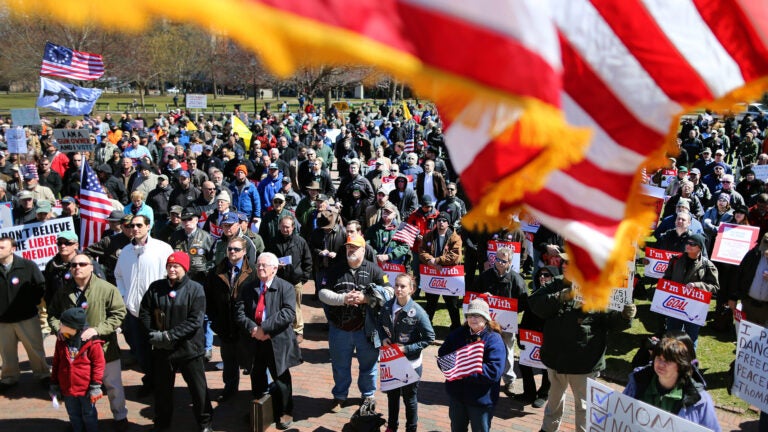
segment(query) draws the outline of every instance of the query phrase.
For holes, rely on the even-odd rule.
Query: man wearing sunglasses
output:
[[[84,342],[95,337],[104,340],[103,346],[106,365],[104,370],[103,383],[107,390],[107,394],[117,431],[125,431],[128,425],[126,401],[121,376],[120,350],[117,339],[117,332],[127,313],[122,297],[116,287],[95,273],[94,262],[85,254],[74,252],[64,266],[68,275],[62,278],[62,286],[52,297],[48,307],[49,316],[48,321],[53,332],[58,336],[61,324],[59,319],[64,311],[78,307],[85,309],[88,328],[80,335]],[[70,246],[65,245],[59,249],[68,254]]]

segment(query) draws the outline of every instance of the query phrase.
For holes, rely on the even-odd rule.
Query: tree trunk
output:
[[[330,93],[332,92],[331,88],[328,88],[325,92],[325,107],[326,113],[328,113],[330,109],[331,105],[332,94]]]
[[[397,81],[393,79],[392,79],[389,84],[389,99],[394,100],[392,101],[396,100],[397,86]]]

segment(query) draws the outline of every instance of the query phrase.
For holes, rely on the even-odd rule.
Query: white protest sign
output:
[[[693,288],[687,288],[684,284],[678,283],[664,279],[660,279],[657,285],[651,305],[651,311],[667,316],[702,326],[705,324],[711,298],[711,294],[709,291]]]
[[[397,275],[401,274],[406,273],[406,269],[404,264],[395,264],[387,262],[379,262],[378,264],[387,277],[387,280],[391,283],[389,284],[394,284]]]
[[[37,222],[23,225],[4,228],[0,229],[0,237],[7,236],[16,240],[17,245],[16,250],[16,254],[26,259],[34,261],[42,271],[50,259],[59,252],[56,242],[58,233],[66,231],[74,231],[74,225],[71,217],[65,217],[42,222]]]
[[[479,298],[485,301],[489,304],[489,311],[492,320],[496,321],[500,326],[503,332],[513,334],[517,334],[518,316],[518,303],[517,299],[498,296],[488,295],[472,292],[467,292],[464,297],[463,304],[463,311],[466,316],[469,304],[474,299]]]
[[[38,110],[37,108],[24,108],[20,109],[11,109],[11,116],[13,125],[17,126],[21,126],[40,125],[41,123]]]
[[[734,375],[734,383],[732,389],[733,394],[747,402],[758,407],[762,412],[768,412],[768,329],[748,321],[741,320],[738,330],[738,339]]]
[[[520,272],[521,248],[521,244],[518,242],[513,242],[493,239],[488,241],[487,246],[487,258],[490,265],[495,263],[496,252],[501,248],[507,248],[512,250],[511,264],[511,268],[518,273]]]
[[[396,344],[386,346],[381,346],[379,355],[380,367],[380,383],[382,391],[387,391],[407,385],[419,381],[420,378],[409,361]]]
[[[665,188],[669,185],[671,180],[677,176],[677,170],[667,169],[663,169],[661,173],[661,182],[660,186]]]
[[[645,276],[656,279],[662,278],[668,266],[670,258],[682,254],[679,252],[667,251],[665,250],[646,247],[645,254]]]
[[[764,182],[768,179],[768,165],[755,165],[751,167],[753,172],[754,172],[756,178]]]
[[[326,129],[326,137],[327,137],[332,141],[330,142],[335,142],[338,136],[341,132],[341,130],[339,129]]]
[[[710,431],[710,429],[677,416],[676,414],[665,411],[620,392],[589,378],[587,382],[587,418],[586,431],[618,431],[669,432],[673,431],[702,432]]]
[[[26,131],[21,127],[15,127],[7,130],[5,134],[6,139],[9,153],[22,154],[28,154]]]
[[[207,94],[186,94],[186,108],[199,109],[203,109],[207,108]]]
[[[609,299],[608,310],[614,310],[619,312],[623,311],[625,305],[633,302],[632,296],[634,284],[634,260],[627,262],[627,272],[625,279],[624,286],[612,289]],[[579,302],[584,302],[584,300],[580,289],[574,283],[574,299]]]
[[[12,202],[4,202],[0,204],[0,228],[4,228],[13,226],[12,207]]]
[[[520,351],[519,360],[520,364],[535,368],[544,369],[547,367],[541,362],[540,352],[543,341],[543,334],[540,332],[524,329],[519,329],[519,339],[522,347]]]
[[[465,291],[464,266],[462,265],[441,267],[440,271],[433,267],[424,265],[420,265],[420,287],[424,292],[433,294],[449,296],[464,296]]]
[[[721,223],[718,228],[718,232],[712,255],[711,260],[726,263],[738,265],[749,250],[753,248],[756,244],[758,239],[760,228],[756,226],[749,226],[737,225],[726,223]]]
[[[56,147],[62,152],[92,152],[96,143],[90,143],[90,133],[88,129],[54,129],[53,131]]]

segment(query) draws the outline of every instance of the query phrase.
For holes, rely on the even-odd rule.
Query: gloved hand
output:
[[[49,387],[49,394],[51,398],[56,397],[57,399],[61,399],[62,397],[60,386],[57,384],[51,384]]]
[[[623,310],[622,311],[622,317],[626,319],[626,320],[630,320],[634,318],[636,316],[637,308],[635,304],[634,303],[630,303],[625,305]]]
[[[89,389],[88,395],[89,395],[91,403],[93,404],[101,398],[103,397],[103,394],[102,389],[100,384],[90,384]]]
[[[154,331],[149,333],[150,343],[154,347],[160,349],[170,349],[172,346],[169,335],[167,331],[159,332],[161,331]]]

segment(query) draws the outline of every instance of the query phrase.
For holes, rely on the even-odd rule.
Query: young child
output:
[[[86,326],[86,310],[77,306],[63,312],[60,318],[60,336],[56,343],[52,371],[50,394],[57,397],[63,397],[70,420],[74,432],[96,432],[98,428],[97,411],[95,405],[96,401],[102,397],[101,385],[105,364],[103,349],[103,341],[94,337],[86,341],[82,341],[81,335]]]
[[[412,277],[406,274],[401,274],[396,277],[394,285],[394,297],[385,303],[381,309],[378,317],[379,331],[383,345],[397,344],[420,377],[422,373],[422,350],[431,344],[435,338],[435,334],[427,314],[424,309],[411,299],[414,288],[414,281]],[[388,399],[388,423],[386,432],[393,432],[397,430],[401,394],[406,408],[406,431],[417,431],[418,415],[417,391],[419,380],[402,387],[386,392]]]

